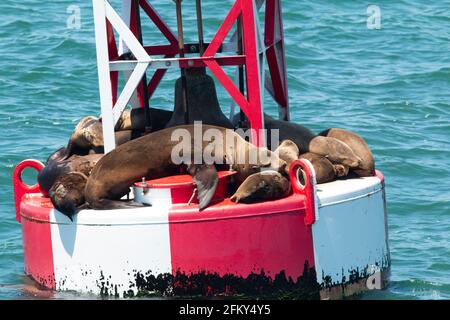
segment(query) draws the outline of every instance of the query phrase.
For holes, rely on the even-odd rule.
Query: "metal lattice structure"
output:
[[[289,120],[288,96],[281,8],[281,0],[236,0],[210,43],[183,44],[180,32],[174,33],[161,17],[149,0],[122,0],[122,15],[117,13],[107,0],[93,0],[98,68],[102,117],[106,152],[115,148],[114,127],[123,110],[129,103],[134,107],[147,107],[150,99],[169,68],[177,68],[181,69],[207,67],[223,86],[248,119],[252,132],[252,142],[259,146],[265,145],[264,136],[260,130],[264,128],[263,119],[264,86],[278,103],[280,119]],[[142,44],[142,34],[140,18],[140,10],[143,10],[153,24],[167,40],[168,44],[146,46]],[[245,71],[236,84],[223,70],[222,66],[236,66]],[[265,30],[262,36],[258,12],[265,2]],[[117,92],[119,71],[123,71],[126,83],[121,93]],[[236,22],[238,31],[231,38],[229,44],[224,41]],[[120,60],[120,56],[130,51],[136,60]],[[148,82],[146,78],[146,70],[153,70],[153,74]],[[265,77],[264,70],[265,59],[269,68],[269,74]],[[117,45],[113,30],[119,34],[121,42]],[[199,53],[197,57],[188,57],[183,54]],[[177,5],[181,7],[181,0],[177,0]],[[216,55],[225,52],[230,55]]]

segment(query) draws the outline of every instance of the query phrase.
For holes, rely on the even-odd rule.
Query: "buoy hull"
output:
[[[185,296],[225,294],[270,295],[274,292],[295,292],[295,298],[338,298],[371,289],[380,289],[385,286],[390,264],[387,236],[386,210],[384,204],[384,179],[379,172],[377,177],[338,181],[317,186],[315,222],[310,225],[305,221],[309,201],[305,195],[295,193],[284,199],[248,205],[235,203],[225,199],[199,213],[196,204],[173,204],[169,200],[158,206],[133,209],[105,211],[83,210],[71,221],[52,207],[50,200],[38,193],[25,195],[20,205],[24,245],[25,271],[40,284],[51,289],[104,295],[129,296],[144,294],[178,295]]]

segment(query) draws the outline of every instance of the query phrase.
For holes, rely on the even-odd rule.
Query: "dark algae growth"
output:
[[[144,297],[188,298],[194,299],[199,298],[215,298],[219,297],[234,298],[275,299],[291,299],[314,300],[320,298],[320,286],[317,282],[315,270],[305,263],[302,275],[295,279],[287,277],[284,270],[272,277],[268,275],[262,270],[258,273],[253,272],[245,277],[230,274],[220,275],[216,273],[202,272],[185,274],[179,271],[173,275],[169,273],[154,274],[150,271],[144,273],[136,271],[135,282],[130,283],[129,288],[122,293],[125,298]],[[102,273],[98,283],[102,297],[114,296],[119,297],[117,286],[107,281]]]

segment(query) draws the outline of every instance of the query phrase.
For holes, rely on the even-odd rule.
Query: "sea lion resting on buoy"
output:
[[[288,196],[291,190],[291,186],[289,180],[277,171],[267,170],[269,171],[264,171],[250,175],[238,188],[234,194],[230,199],[231,201],[245,203],[251,203],[266,200],[274,200],[283,198]]]
[[[70,172],[80,172],[88,176],[90,172],[96,163],[103,155],[103,145],[102,134],[95,135],[91,134],[99,129],[97,124],[93,124],[94,128],[90,127],[79,130],[75,130],[67,147],[62,147],[52,154],[47,160],[44,168],[38,173],[38,182],[43,195],[47,196],[49,191],[56,179]],[[131,134],[131,130],[115,132],[117,145],[130,140]],[[80,123],[84,125],[93,119],[93,117],[85,117]],[[96,144],[101,147],[96,148]]]
[[[273,200],[283,198],[289,195],[291,188],[290,181],[278,172],[270,170],[252,174],[240,185],[230,200],[235,202],[250,203],[266,200]],[[299,158],[299,150],[296,144],[289,140],[284,140],[275,151],[275,153],[278,157],[286,162],[286,172],[288,172],[291,163]]]
[[[105,156],[96,166],[88,179],[84,194],[89,205],[96,209],[112,209],[133,207],[138,204],[116,201],[129,192],[129,188],[135,181],[139,180],[144,176],[149,179],[179,173],[179,165],[172,163],[171,154],[173,148],[180,142],[171,140],[172,133],[177,129],[184,129],[192,138],[194,126],[190,125],[162,130],[123,144]],[[209,126],[202,126],[203,133],[209,129],[214,129],[222,133],[222,137],[226,137],[225,130],[230,134],[235,144],[231,144],[233,148],[229,150],[223,140],[218,142],[214,157],[230,166],[237,171],[237,180],[242,181],[252,174],[264,167],[276,169],[280,172],[284,172],[286,163],[264,148],[258,148],[242,139],[238,134],[224,128]],[[83,202],[80,196],[81,181],[75,184],[71,182],[70,177],[82,180],[82,176],[69,175],[58,180],[55,184],[52,201],[57,209],[70,217],[74,214],[73,210]],[[188,167],[189,173],[193,176],[198,190],[199,206],[202,210],[209,203],[217,185],[217,177],[215,168],[207,165],[193,165]],[[249,163],[249,153],[258,154],[259,151],[267,157],[257,159],[258,163]],[[210,144],[204,141],[201,148],[194,149],[203,154],[204,148]],[[243,158],[244,162],[236,162]],[[63,195],[67,195],[67,199],[62,198]],[[192,146],[192,140],[188,143]]]
[[[78,123],[70,137],[67,147],[67,153],[66,157],[68,158],[73,155],[86,155],[92,153],[104,153],[104,145],[102,124],[99,118],[92,116],[87,116]],[[116,131],[115,136],[116,145],[120,145],[132,139],[132,130]]]
[[[115,131],[121,131],[128,130],[139,131],[144,132],[146,128],[146,124],[145,111],[142,107],[137,109],[127,109],[123,111],[121,117],[118,121],[115,127]],[[172,118],[173,112],[164,110],[163,109],[149,108],[150,115],[152,128],[151,129],[151,133],[165,128],[167,124]]]
[[[38,182],[43,193],[46,196],[57,178],[71,172],[81,172],[86,175],[88,175],[96,163],[103,155],[103,138],[102,125],[97,117],[89,116],[82,119],[75,128],[70,138],[68,145],[59,149],[48,158],[44,168],[38,173]],[[123,131],[115,132],[116,144],[120,145],[131,139],[132,133],[130,129]]]
[[[270,138],[270,131],[277,128],[279,131],[280,142],[287,139],[291,140],[298,146],[300,154],[305,154],[309,152],[325,157],[335,165],[341,164],[350,168],[335,167],[339,178],[343,174],[342,170],[347,170],[349,169],[357,175],[361,177],[375,175],[375,162],[371,150],[363,138],[357,134],[347,130],[336,128],[332,128],[325,130],[317,135],[315,135],[307,128],[299,124],[275,119],[265,114],[264,115],[265,128],[268,130],[268,135]],[[349,147],[354,155],[360,160],[358,166],[350,166],[346,163],[335,157],[331,157],[324,152],[332,148],[339,154],[344,155],[349,151],[345,150]],[[314,161],[319,161],[318,157],[314,157]],[[320,139],[321,136],[331,139]],[[341,141],[345,146],[335,141]],[[320,160],[323,165],[325,160]]]
[[[314,168],[316,176],[316,181],[318,184],[325,183],[333,181],[338,177],[345,177],[348,173],[348,167],[338,164],[334,164],[326,158],[326,157],[309,152],[304,154],[300,155],[299,159],[306,159],[310,161]]]
[[[173,149],[179,145],[180,141],[172,141],[171,137],[175,130],[184,130],[186,137],[190,137],[189,145],[193,151],[191,156],[202,155],[212,144],[208,141],[201,141],[201,144],[194,145],[194,125],[185,125],[158,131],[131,141],[118,147],[103,157],[97,164],[88,179],[85,191],[86,200],[89,206],[95,209],[110,209],[127,208],[136,204],[125,203],[118,200],[128,193],[131,185],[143,177],[151,179],[169,175],[168,172],[175,172],[180,165],[174,163],[172,157]],[[257,172],[264,168],[270,168],[279,172],[285,172],[286,163],[266,148],[259,148],[247,142],[236,133],[225,128],[206,125],[202,125],[202,138],[207,130],[215,130],[224,138],[232,138],[234,142],[229,144],[224,139],[220,141],[215,141],[213,155],[220,163],[225,163],[237,172],[236,178],[242,181],[252,174]],[[198,190],[199,208],[203,209],[208,205],[215,191],[217,184],[217,172],[209,166],[203,165],[190,165],[190,172],[194,177]],[[257,154],[256,163],[250,163],[251,154]]]
[[[350,170],[356,174],[358,177],[375,176],[375,162],[371,151],[368,145],[362,137],[355,133],[347,130],[336,128],[331,128],[319,133],[319,135],[333,138],[337,139],[343,142],[349,146],[358,157],[362,160],[359,166]]]
[[[278,199],[283,198],[289,195],[291,188],[289,180],[278,172],[270,171],[264,171],[250,176],[241,184],[236,192],[231,198],[232,201],[237,202],[250,203],[268,199]],[[280,158],[286,162],[288,169],[292,162],[300,158],[309,160],[315,169],[317,183],[324,183],[332,181],[337,177],[345,176],[348,172],[348,167],[339,164],[337,165],[332,164],[326,157],[309,152],[299,155],[299,148],[292,140],[284,140],[275,151]]]
[[[65,157],[65,148],[61,148],[49,157],[44,168],[38,173],[38,182],[41,190],[44,196],[48,195],[51,188],[58,178],[67,174],[70,172],[79,172],[87,176],[89,176],[96,163],[97,163],[104,154],[93,154],[82,156],[74,155],[67,159]]]
[[[264,113],[264,125],[267,132],[267,140],[269,149],[274,150],[278,145],[270,146],[272,130],[278,130],[279,141],[290,140],[297,145],[300,154],[311,152],[325,157],[334,163],[344,165],[354,169],[360,165],[361,160],[346,143],[332,137],[327,137],[316,135],[304,126],[292,122],[275,119]],[[236,120],[237,116],[233,119]]]
[[[80,121],[75,128],[69,140],[67,148],[67,158],[74,154],[79,155],[86,155],[90,153],[104,153],[104,145],[102,124],[101,119],[93,116],[87,116]],[[128,141],[145,133],[146,125],[144,108],[138,109],[128,109],[123,111],[115,127],[115,137],[116,145],[120,145]],[[149,108],[150,116],[152,120],[152,125],[151,132],[157,131],[163,129],[172,116],[172,112],[153,108]]]
[[[300,152],[298,147],[293,141],[289,140],[283,140],[281,144],[279,145],[275,151],[276,154],[283,160],[287,163],[287,168],[289,168],[291,163],[299,158],[299,156]]]
[[[81,172],[70,172],[57,178],[52,186],[49,191],[49,195],[54,206],[58,210],[63,213],[72,212],[79,210],[81,206],[85,205],[85,199],[84,192],[88,177]],[[72,221],[72,215],[68,214],[67,215]]]
[[[293,141],[289,140],[284,140],[276,150],[275,152],[282,160],[286,161],[288,168],[292,162],[300,158],[309,160],[313,166],[315,170],[317,183],[324,183],[332,181],[336,179],[336,177],[342,177],[348,175],[348,167],[340,164],[334,164],[325,157],[311,152],[305,153],[301,155],[299,153],[299,149]]]

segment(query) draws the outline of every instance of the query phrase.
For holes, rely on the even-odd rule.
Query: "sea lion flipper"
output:
[[[214,165],[208,165],[204,164],[198,165],[192,164],[188,166],[188,171],[192,176],[197,188],[197,195],[199,202],[199,210],[202,210],[208,206],[214,195],[217,188],[218,182],[218,176],[217,171]]]
[[[349,167],[344,165],[338,164],[334,165],[333,166],[335,170],[337,178],[338,177],[344,177],[348,175],[349,171]]]

